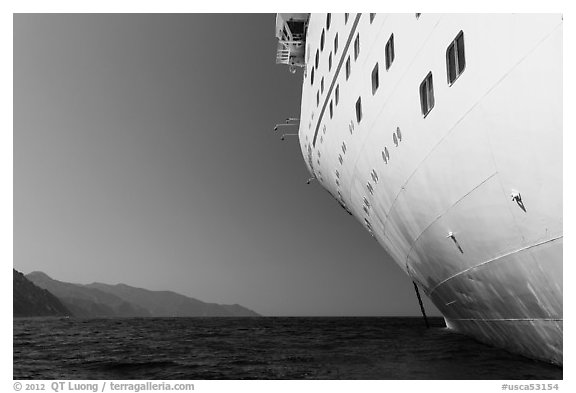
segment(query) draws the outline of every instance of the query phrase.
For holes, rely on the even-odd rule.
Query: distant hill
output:
[[[136,306],[114,295],[83,285],[64,282],[53,279],[42,272],[33,272],[25,276],[36,285],[49,291],[59,298],[73,313],[76,317],[142,317],[151,316],[147,310]]]
[[[112,285],[100,283],[96,283],[85,285],[68,283],[55,280],[41,272],[34,272],[25,276],[33,283],[52,292],[77,316],[84,317],[107,317],[111,316],[124,317],[165,317],[232,316],[259,316],[259,314],[239,305],[221,305],[213,303],[207,303],[170,291],[152,291],[123,284]]]
[[[115,295],[131,303],[139,306],[148,310],[152,316],[163,317],[171,316],[176,317],[207,316],[259,316],[259,314],[239,305],[221,305],[213,303],[207,303],[170,291],[154,291],[133,287],[123,284],[111,285],[99,283],[94,283],[86,286],[93,288]]]
[[[69,316],[73,314],[62,304],[58,298],[45,289],[40,288],[31,282],[21,273],[13,269],[13,317],[57,316]]]

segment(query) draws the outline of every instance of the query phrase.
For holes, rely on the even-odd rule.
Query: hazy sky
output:
[[[238,303],[266,315],[419,315],[420,311],[411,281],[391,260],[377,242],[316,183],[305,185],[308,175],[295,137],[283,141],[272,130],[274,124],[299,114],[302,74],[291,75],[286,68],[275,64],[274,14],[110,15],[14,15],[14,268],[25,273],[40,269],[59,281],[123,283],[155,290],[169,289],[207,302]],[[430,303],[426,301],[427,312],[437,314]]]

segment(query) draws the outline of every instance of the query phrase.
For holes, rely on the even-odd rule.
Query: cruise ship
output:
[[[485,343],[533,358],[562,366],[563,350],[563,308],[562,59],[563,17],[559,14],[353,14],[282,14],[276,16],[277,64],[283,64],[292,72],[302,71],[301,114],[296,124],[303,158],[312,177],[355,218],[442,312],[448,328]]]

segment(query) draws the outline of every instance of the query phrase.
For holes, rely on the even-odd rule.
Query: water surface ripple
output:
[[[108,319],[43,318],[13,319],[13,379],[154,379],[171,380],[254,379],[445,379],[562,379],[562,368],[535,361],[481,344],[472,339],[445,329],[442,318],[432,318],[432,328],[426,329],[421,318],[355,317],[314,317],[266,317],[260,318],[142,318]]]

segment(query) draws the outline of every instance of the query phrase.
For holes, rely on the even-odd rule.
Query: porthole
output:
[[[389,153],[387,148],[386,146],[383,152],[382,150],[382,157],[385,163],[387,164],[389,160]]]
[[[363,201],[366,206],[369,207],[370,207],[370,204],[366,197],[363,197]]]
[[[373,195],[373,186],[371,185],[372,184],[368,182],[366,186],[371,195]]]
[[[369,229],[371,230],[372,228],[370,222],[365,218],[364,217],[364,221],[366,225],[368,228]]]
[[[362,108],[361,97],[359,97],[357,101],[355,106],[356,114],[356,119],[359,124],[362,119]]]
[[[337,33],[334,39],[334,54],[336,54],[338,49],[338,33]]]

